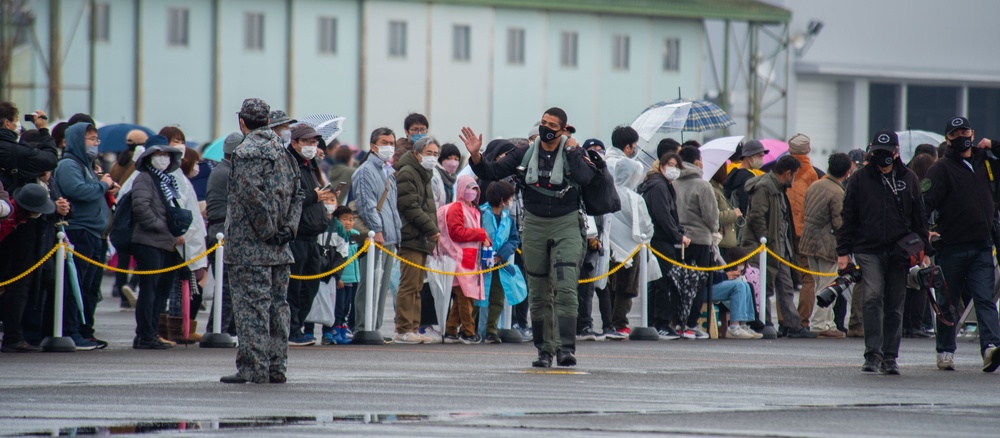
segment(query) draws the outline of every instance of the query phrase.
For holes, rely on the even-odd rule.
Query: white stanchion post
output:
[[[223,292],[224,270],[224,246],[220,243],[215,253],[215,270],[214,274],[215,280],[214,284],[213,329],[213,333],[222,333],[222,315]],[[218,233],[216,237],[218,242],[222,242],[224,237],[224,233]]]
[[[213,324],[212,333],[208,333],[204,335],[198,345],[203,348],[231,348],[235,347],[235,343],[231,336],[227,333],[223,333],[222,326],[222,313],[223,301],[229,297],[223,297],[224,267],[224,234],[220,232],[216,236],[217,241],[221,242],[215,251],[214,258],[214,293],[212,313]]]
[[[501,328],[506,329],[511,329],[512,323],[512,307],[509,303],[505,301],[503,312],[502,324]]]
[[[376,278],[375,272],[378,264],[376,260],[378,253],[374,240],[375,232],[369,230],[368,235],[368,247],[366,257],[365,288],[364,292],[365,296],[365,311],[363,316],[364,320],[364,330],[356,332],[352,341],[353,344],[371,345],[383,345],[384,341],[381,334],[376,328],[376,318],[377,314],[375,294],[376,288],[375,282]],[[386,253],[383,257],[390,257]]]
[[[641,302],[641,326],[632,329],[629,339],[636,340],[654,341],[659,340],[659,332],[654,328],[649,327],[648,280],[649,249],[645,244],[648,240],[648,236],[644,234],[640,236],[643,242],[642,246],[638,252],[638,261],[633,261],[633,263],[639,263],[638,272],[639,281],[638,288],[638,292]],[[663,275],[668,275],[664,272]]]
[[[762,332],[765,339],[777,339],[777,332],[773,326],[766,325],[767,305],[768,298],[767,295],[767,272],[768,254],[766,250],[767,237],[760,237],[760,243],[766,247],[761,251],[759,264],[760,264],[759,286],[760,290],[759,310],[759,321],[765,325]]]
[[[370,331],[374,329],[375,325],[374,295],[375,283],[375,275],[377,251],[374,240],[374,231],[369,231],[368,235],[369,245],[368,256],[366,260],[367,265],[366,274],[366,283],[365,298],[366,302],[365,323],[366,330]]]
[[[641,327],[648,327],[648,276],[648,250],[644,245],[639,252],[639,279],[640,279],[638,287],[641,298]],[[644,243],[647,236],[643,234],[642,237]]]
[[[60,231],[57,235],[57,243],[60,245],[56,253],[53,316],[53,331],[51,336],[44,339],[41,345],[44,352],[74,352],[76,348],[74,341],[69,337],[62,336],[63,329],[64,296],[66,253],[66,249],[64,245],[66,236],[64,232]]]

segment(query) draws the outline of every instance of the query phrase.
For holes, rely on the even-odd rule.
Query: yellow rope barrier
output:
[[[577,284],[586,284],[598,281],[611,275],[612,275],[624,267],[628,260],[631,260],[639,251],[644,245],[638,245],[626,259],[626,260],[616,266],[608,271],[607,273],[597,277],[584,279],[580,279]]]
[[[762,245],[744,257],[731,263],[722,266],[702,267],[688,265],[678,262],[667,257],[647,244],[651,252],[658,257],[674,265],[690,270],[704,272],[710,272],[729,269],[736,266],[744,263],[754,256],[758,254],[766,248]]]
[[[351,263],[353,262],[365,252],[369,249],[370,241],[366,240],[364,245],[356,253],[356,254],[348,259],[340,265],[326,272],[313,275],[290,275],[291,280],[292,279],[303,281],[321,279],[345,268]]]
[[[765,248],[769,255],[773,257],[780,262],[800,272],[811,275],[821,277],[834,277],[839,274],[836,272],[828,273],[812,271],[795,265],[791,263],[779,256],[768,248]]]
[[[424,271],[442,275],[465,276],[472,276],[490,273],[508,266],[508,262],[485,269],[467,272],[448,272],[427,268],[407,260],[388,250],[378,243],[374,243],[376,247],[385,253],[390,255],[401,262]]]
[[[62,243],[56,245],[43,257],[34,265],[24,272],[15,277],[10,280],[0,283],[0,287],[4,287],[14,283],[20,280],[28,275],[37,269],[47,260],[55,254]]]
[[[223,242],[218,243],[203,253],[193,258],[178,265],[166,268],[155,270],[137,271],[117,268],[98,262],[80,254],[67,245],[67,250],[77,257],[86,262],[114,272],[137,275],[154,275],[172,271],[185,267],[205,257],[216,250]]]

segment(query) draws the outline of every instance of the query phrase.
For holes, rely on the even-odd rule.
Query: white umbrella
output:
[[[930,144],[936,147],[945,140],[944,136],[932,132],[920,130],[908,130],[897,132],[900,145],[900,158],[904,163],[908,163],[912,158],[916,147],[921,144]]]
[[[701,160],[703,164],[703,179],[707,181],[711,179],[721,166],[724,166],[729,157],[733,155],[744,136],[733,136],[715,139],[701,146]]]
[[[685,125],[691,106],[690,102],[666,105],[650,108],[642,113],[631,123],[631,127],[635,129],[639,134],[641,138],[648,142],[658,132],[669,132],[680,131]]]
[[[313,127],[323,137],[324,142],[328,144],[343,132],[343,125],[347,117],[322,114],[318,114],[297,119],[302,123],[306,123]]]

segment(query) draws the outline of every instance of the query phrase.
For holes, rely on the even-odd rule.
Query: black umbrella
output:
[[[707,282],[709,273],[703,273],[687,269],[674,265],[669,271],[669,278],[678,292],[680,299],[676,306],[678,322],[683,323],[686,321],[691,312],[692,303],[693,299],[696,295]]]

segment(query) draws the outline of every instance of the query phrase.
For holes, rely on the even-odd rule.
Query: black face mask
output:
[[[556,139],[558,132],[546,126],[539,126],[539,135],[542,141],[547,143],[552,141]]]
[[[875,164],[880,167],[889,167],[892,163],[894,159],[894,155],[892,151],[883,150],[879,149],[872,152],[872,159]]]
[[[960,153],[964,152],[972,147],[973,143],[972,137],[958,137],[950,141],[951,145],[956,151]]]

